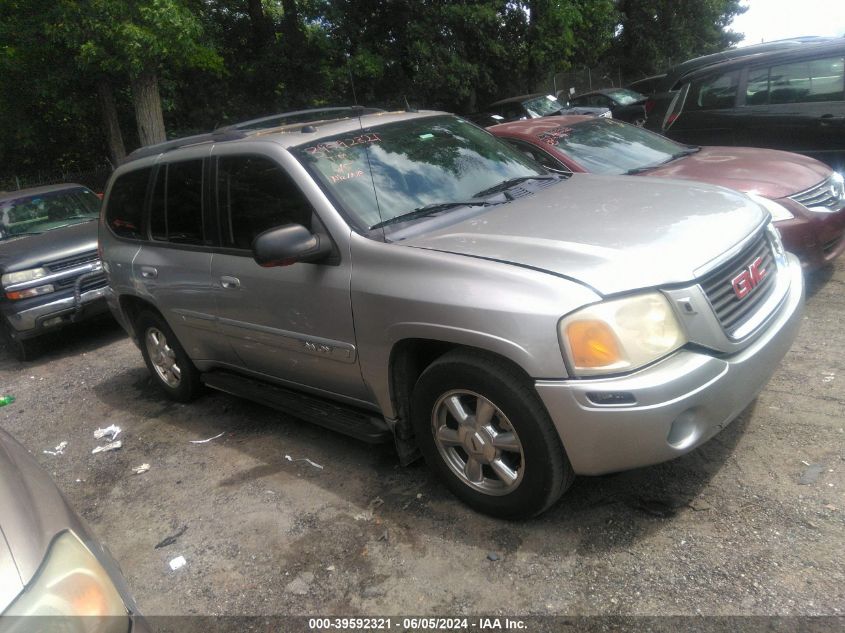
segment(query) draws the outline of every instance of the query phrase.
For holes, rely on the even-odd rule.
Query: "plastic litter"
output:
[[[122,446],[122,440],[118,440],[108,444],[96,447],[92,450],[92,454],[120,449]]]
[[[159,549],[176,543],[177,539],[187,531],[187,525],[184,525],[179,531],[174,534],[167,537],[155,545],[154,549]]]
[[[63,454],[65,449],[68,445],[68,441],[61,441],[52,451],[48,450],[43,450],[44,454],[52,455],[54,456]]]
[[[285,460],[292,462],[298,462],[303,461],[318,469],[323,469],[323,466],[307,458],[293,458],[289,455],[285,455]]]
[[[100,428],[94,431],[94,435],[95,439],[101,439],[105,437],[111,441],[115,440],[122,430],[119,426],[113,424],[109,426],[104,428]]]
[[[16,400],[14,396],[10,395],[3,395],[5,396],[0,396],[0,407],[5,406],[12,403]]]
[[[186,565],[186,559],[181,555],[169,561],[169,565],[171,570],[175,571]]]
[[[494,562],[500,560],[500,556],[495,552],[490,551],[487,555],[487,559]]]
[[[206,443],[219,438],[224,435],[224,432],[222,432],[212,437],[202,440],[190,440],[190,443],[197,444],[199,444]]]
[[[146,472],[150,469],[150,465],[149,463],[145,463],[141,465],[136,467],[132,468],[133,473],[137,474],[141,474]]]
[[[815,482],[819,476],[826,468],[824,464],[817,463],[809,466],[801,476],[799,480],[799,485],[809,485]]]

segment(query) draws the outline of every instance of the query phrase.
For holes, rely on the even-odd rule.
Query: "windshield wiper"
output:
[[[697,146],[692,146],[673,154],[665,160],[655,164],[641,167],[632,168],[623,173],[626,175],[630,175],[644,172],[658,167],[673,161],[698,152],[702,149]]]
[[[490,203],[486,200],[480,199],[471,199],[460,201],[453,201],[433,203],[383,221],[371,226],[371,230],[421,217],[433,215],[439,212],[462,206],[484,206]]]
[[[523,182],[530,180],[546,180],[559,179],[559,176],[553,175],[531,175],[508,179],[498,184],[476,193],[474,197],[482,197],[490,194],[502,192]]]

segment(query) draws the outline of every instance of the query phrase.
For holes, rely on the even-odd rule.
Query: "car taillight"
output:
[[[679,117],[681,115],[678,113],[671,113],[667,118],[665,123],[664,130],[668,129]]]
[[[650,114],[656,104],[656,101],[652,99],[647,99],[645,103],[645,110],[646,114]]]

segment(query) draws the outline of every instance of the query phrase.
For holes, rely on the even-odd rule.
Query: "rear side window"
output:
[[[219,157],[218,165],[217,188],[218,204],[223,246],[248,250],[256,236],[269,229],[287,224],[300,224],[310,229],[312,220],[313,208],[288,174],[276,163],[266,158],[254,156]]]
[[[772,66],[769,72],[769,103],[774,104],[835,101],[843,100],[845,88],[844,78],[845,58],[837,57]]]
[[[142,220],[145,197],[151,169],[147,168],[129,172],[117,178],[112,187],[106,211],[106,222],[113,233],[120,237],[136,239],[143,239]]]
[[[737,93],[739,71],[733,71],[719,75],[713,75],[694,82],[691,87],[689,96],[686,101],[686,110],[702,110],[725,109],[734,107]]]
[[[150,219],[150,236],[155,240],[187,244],[207,244],[203,231],[202,192],[203,160],[192,160],[163,165],[159,168],[153,192]]]

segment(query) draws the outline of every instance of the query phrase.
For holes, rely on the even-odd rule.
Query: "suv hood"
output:
[[[0,272],[13,272],[39,266],[48,262],[78,255],[95,250],[98,242],[98,221],[94,220],[68,226],[32,236],[0,241]]]
[[[681,179],[689,179],[728,187],[743,192],[753,192],[771,199],[783,198],[808,189],[821,182],[831,174],[831,168],[815,159],[793,153],[767,149],[730,147],[702,147],[699,152],[639,175]]]
[[[477,215],[449,226],[401,241],[405,245],[489,259],[538,269],[579,281],[605,295],[642,288],[689,282],[706,266],[750,234],[766,220],[768,213],[750,199],[733,191],[704,184],[625,177],[576,174],[567,180],[515,201],[485,209]]]

